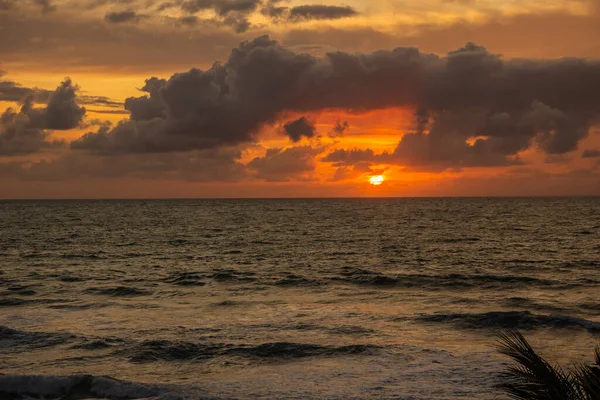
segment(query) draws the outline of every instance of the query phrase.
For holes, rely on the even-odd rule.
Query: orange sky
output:
[[[376,52],[406,46],[415,46],[424,54],[437,54],[444,63],[447,53],[473,41],[504,62],[515,59],[544,60],[575,57],[589,64],[589,88],[600,91],[600,2],[595,0],[461,1],[434,0],[317,2],[256,0],[253,5],[228,8],[217,0],[212,7],[198,10],[182,5],[161,9],[161,2],[133,1],[127,5],[113,0],[96,7],[93,1],[55,0],[45,9],[32,0],[18,0],[0,11],[0,98],[0,113],[14,108],[13,119],[0,123],[0,198],[297,197],[404,196],[600,195],[600,109],[597,102],[573,95],[573,105],[561,100],[538,109],[552,116],[552,124],[533,122],[534,108],[515,112],[521,119],[514,129],[522,129],[524,122],[553,136],[561,129],[568,130],[558,149],[551,149],[539,130],[527,145],[501,154],[501,162],[445,158],[443,162],[416,156],[421,146],[440,146],[440,152],[455,145],[470,153],[479,136],[483,145],[491,145],[492,134],[458,132],[444,126],[435,142],[432,136],[421,145],[408,143],[415,136],[420,97],[404,102],[402,85],[397,95],[384,83],[349,79],[340,86],[357,98],[333,100],[337,93],[324,90],[309,104],[293,98],[261,119],[256,133],[237,133],[234,141],[225,140],[236,119],[243,120],[251,107],[260,110],[260,98],[250,102],[211,132],[210,144],[171,145],[182,138],[174,130],[165,138],[166,148],[111,149],[111,155],[70,145],[88,132],[96,133],[109,120],[111,140],[117,137],[114,129],[122,120],[139,130],[147,125],[132,120],[122,104],[126,99],[150,94],[140,90],[151,76],[167,79],[195,67],[207,71],[216,61],[225,62],[240,42],[267,34],[293,55],[310,54],[318,65],[307,70],[320,79],[314,68],[327,68],[331,60],[320,61],[329,52],[343,51],[350,57],[371,57],[376,63]],[[68,76],[78,88],[74,104],[87,108],[85,113],[66,129],[42,119],[35,125],[34,117],[19,111],[24,101],[16,99],[13,88],[52,91]],[[448,109],[454,107],[453,98],[442,97],[426,102],[432,109],[425,135],[433,133]],[[312,132],[295,141],[286,135],[284,125],[304,118]],[[204,93],[185,93],[183,108],[203,107],[213,88]],[[360,160],[331,161],[336,151],[360,150]],[[369,185],[370,176],[382,175],[386,181],[380,186]],[[569,76],[548,85],[559,93]],[[493,106],[486,114],[489,118],[505,115]],[[371,86],[381,85],[382,99],[372,95]],[[37,99],[36,108],[45,110],[47,100]],[[464,91],[459,86],[454,92],[458,103]],[[277,77],[280,71],[277,66],[265,74]],[[99,100],[107,98],[119,104],[108,106]],[[170,102],[167,92],[160,90],[163,101]],[[196,115],[202,123],[213,116]],[[487,131],[486,123],[472,132]],[[406,135],[405,146],[395,150]],[[505,141],[511,132],[497,138]],[[464,121],[453,122],[460,129]],[[457,117],[464,112],[452,109]]]

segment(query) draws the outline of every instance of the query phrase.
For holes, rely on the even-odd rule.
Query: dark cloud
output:
[[[582,155],[583,158],[600,158],[600,150],[596,149],[587,149],[586,151],[585,149]]]
[[[151,96],[132,100],[125,104],[132,112],[132,121],[125,121],[109,132],[90,133],[73,144],[74,148],[100,153],[162,152],[214,148],[254,142],[262,125],[275,123],[283,112],[307,112],[328,109],[358,112],[395,107],[415,108],[415,128],[404,135],[393,153],[377,156],[376,162],[389,162],[421,168],[458,168],[474,166],[495,166],[519,164],[518,154],[535,144],[546,154],[562,154],[575,150],[600,113],[600,61],[570,58],[554,60],[505,59],[471,43],[442,57],[422,52],[415,48],[398,48],[390,51],[382,50],[366,54],[328,53],[322,58],[295,52],[266,37],[259,37],[234,49],[226,63],[217,63],[205,71],[195,69],[175,75],[155,88],[146,90]]]
[[[16,82],[2,79],[6,73],[4,71],[0,71],[0,101],[18,102],[29,96],[33,96],[36,101],[41,102],[45,102],[49,98],[51,91],[35,88],[30,88],[24,87]]]
[[[31,103],[26,102],[23,106],[22,112],[28,115],[32,123],[43,129],[58,130],[68,130],[77,127],[81,122],[87,110],[77,104],[77,88],[68,77],[50,96],[45,108],[33,108]]]
[[[300,118],[286,123],[283,126],[282,132],[287,136],[294,142],[301,141],[302,137],[311,138],[315,136],[315,128],[313,124],[305,117]]]
[[[261,3],[261,0],[186,0],[179,4],[182,10],[190,14],[194,14],[206,10],[212,10],[216,14],[217,18],[204,21],[206,22],[219,24],[233,28],[234,32],[241,33],[246,32],[251,26],[248,16],[254,12]],[[198,23],[201,20],[186,19],[182,21],[180,17],[179,23],[183,24],[187,23],[189,25]],[[169,6],[177,6],[177,4],[170,3]]]
[[[261,10],[261,14],[270,18],[277,20],[283,19],[284,17],[288,15],[289,11],[289,7],[280,6],[281,0],[268,0],[263,6]]]
[[[105,114],[124,115],[130,115],[130,112],[126,110],[113,109],[107,110],[89,109],[85,110],[90,113]]]
[[[195,26],[199,21],[198,17],[194,15],[191,15],[187,16],[183,16],[176,19],[178,25],[189,26]]]
[[[104,17],[105,21],[112,23],[125,23],[132,22],[136,23],[140,21],[140,19],[146,16],[140,15],[135,11],[131,10],[127,10],[125,11],[111,12],[107,12]]]
[[[337,119],[335,125],[332,130],[329,134],[328,136],[332,138],[339,137],[343,136],[343,135],[347,129],[348,130],[350,126],[348,122],[347,121],[341,122],[341,120]]]
[[[49,140],[50,133],[43,130],[38,127],[31,124],[27,116],[23,113],[18,113],[9,108],[0,117],[0,156],[16,156],[36,153],[44,149],[63,146],[65,142]]]
[[[314,148],[310,146],[298,146],[286,149],[276,148],[268,149],[265,156],[256,158],[248,163],[248,168],[255,171],[257,178],[272,182],[277,182],[288,181],[292,179],[299,180],[309,180],[307,175],[315,170],[315,157],[324,150],[321,148]]]
[[[38,108],[34,107],[34,94],[32,93],[26,96],[18,113],[10,108],[3,113],[0,119],[0,156],[11,156],[35,153],[45,148],[65,145],[63,141],[53,141],[49,139],[50,133],[45,130],[68,130],[79,126],[86,112],[85,108],[79,106],[76,101],[78,88],[72,84],[71,80],[67,78],[56,90],[49,95],[46,107]]]
[[[371,163],[376,161],[376,157],[374,153],[371,149],[362,150],[358,149],[344,150],[346,149],[339,149],[330,153],[322,159],[322,161],[332,163],[338,167],[352,166],[361,163],[366,162]]]
[[[269,0],[261,7],[261,14],[271,19],[276,22],[295,22],[313,20],[332,20],[350,17],[358,15],[358,12],[351,7],[347,6],[313,5],[303,5],[292,7],[281,6],[282,0]]]
[[[50,13],[56,11],[57,7],[53,3],[51,0],[0,0],[0,11],[7,11],[14,10],[21,6],[28,6],[32,5],[36,8],[40,10],[44,14]]]
[[[131,119],[136,121],[143,120],[150,120],[156,118],[166,118],[165,106],[160,97],[160,90],[166,86],[167,81],[163,79],[153,77],[145,81],[145,86],[140,89],[140,91],[148,93],[149,95],[135,98],[133,97],[125,100],[125,109],[131,112]]]
[[[24,87],[18,83],[13,81],[1,79],[6,74],[1,71],[0,72],[0,101],[19,102],[23,101],[28,97],[37,103],[47,103],[54,91],[37,88],[32,88]],[[79,95],[77,99],[78,104],[112,107],[122,107],[123,103],[114,100],[104,96],[99,96]]]
[[[220,16],[226,16],[232,12],[239,13],[248,14],[256,10],[262,0],[186,0],[181,5],[182,10],[189,13],[196,13],[200,11],[211,9]]]
[[[31,94],[32,90],[28,88],[25,88],[15,82],[11,81],[0,81],[0,101],[6,101],[17,102],[21,100],[28,95]]]
[[[88,0],[86,1],[81,1],[80,4],[86,9],[90,10],[94,9],[108,5],[115,5],[119,6],[128,5],[132,5],[138,1],[136,0]],[[150,0],[147,4],[151,5],[155,2]]]
[[[311,5],[300,5],[302,6],[297,6],[290,9],[288,19],[293,21],[302,20],[329,20],[345,18],[354,16],[358,14],[352,7],[346,6]]]
[[[231,182],[240,180],[247,176],[245,165],[239,162],[240,154],[238,149],[225,149],[179,153],[146,154],[126,155],[117,157],[111,156],[92,156],[76,153],[70,153],[55,159],[36,162],[18,162],[0,163],[0,176],[9,176],[21,180],[44,181],[63,181],[79,179],[101,179],[124,178],[177,180],[201,182]]]
[[[98,96],[78,95],[78,104],[90,105],[110,107],[114,107],[115,108],[119,107],[123,107],[123,103],[109,98],[105,96]]]

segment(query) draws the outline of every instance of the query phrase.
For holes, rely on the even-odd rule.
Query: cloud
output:
[[[33,96],[36,101],[45,102],[49,98],[51,91],[35,88],[30,88],[24,87],[16,82],[2,79],[6,73],[4,71],[0,71],[0,101],[18,102],[29,96]]]
[[[360,150],[362,149],[353,149],[349,150],[341,149],[337,149],[326,155],[321,161],[332,163],[337,167],[342,167],[351,166],[366,162],[370,163],[374,163],[377,159],[374,152],[370,149]]]
[[[333,20],[351,17],[359,14],[355,9],[349,6],[314,5],[303,5],[292,7],[279,6],[282,0],[269,0],[262,6],[261,13],[265,16],[277,22],[297,22],[313,20]]]
[[[105,21],[112,23],[126,23],[130,22],[137,23],[141,18],[145,18],[147,16],[139,15],[136,11],[130,10],[121,11],[115,12],[116,11],[107,12],[104,17]]]
[[[156,180],[175,180],[197,182],[234,182],[245,178],[247,174],[245,165],[239,162],[240,152],[234,148],[183,153],[142,154],[115,156],[93,156],[77,153],[70,153],[56,159],[33,162],[18,162],[0,163],[0,175],[10,176],[17,179],[29,181],[66,181],[80,179],[103,179],[130,178]]]
[[[350,126],[348,122],[347,121],[341,122],[342,121],[338,118],[335,125],[332,130],[329,134],[328,136],[332,138],[339,137],[343,136],[343,135],[347,129],[348,130]]]
[[[248,14],[254,11],[258,7],[262,0],[186,0],[181,5],[181,9],[190,14],[201,12],[200,11],[212,9],[220,16],[225,16],[233,12]]]
[[[131,112],[130,118],[135,121],[148,120],[156,118],[166,118],[165,106],[160,97],[160,90],[166,86],[167,81],[163,79],[153,77],[146,80],[145,85],[139,90],[150,94],[144,96],[127,98],[124,105],[125,109]]]
[[[22,108],[21,113],[26,114],[29,118],[31,124],[42,129],[61,130],[68,130],[77,127],[81,122],[87,110],[77,104],[77,95],[78,87],[74,85],[68,77],[57,88],[50,96],[45,108],[33,108],[33,99],[27,99]]]
[[[15,156],[35,153],[45,148],[63,146],[65,141],[49,140],[50,133],[45,130],[68,130],[79,126],[86,112],[85,108],[78,105],[76,101],[78,88],[72,84],[71,80],[67,78],[49,95],[46,107],[38,108],[34,107],[34,92],[30,92],[23,100],[21,109],[18,113],[10,108],[5,111],[0,118],[0,156]]]
[[[0,117],[0,156],[18,156],[36,153],[44,149],[63,146],[65,141],[54,141],[49,139],[50,133],[32,125],[26,115],[22,113],[17,113],[11,109],[7,109]]]
[[[257,178],[272,182],[279,182],[288,181],[293,179],[300,180],[310,180],[309,174],[315,170],[315,157],[323,151],[323,148],[314,148],[310,146],[299,146],[285,149],[279,148],[267,149],[265,157],[258,157],[249,162],[247,166],[251,170],[255,171]]]
[[[199,23],[199,19],[197,16],[193,15],[189,15],[187,16],[183,16],[176,19],[176,23],[179,25],[184,26],[194,26]]]
[[[583,158],[600,158],[600,150],[596,149],[585,149],[582,155]]]
[[[29,97],[36,103],[47,103],[52,95],[53,91],[44,89],[24,87],[18,83],[13,81],[1,79],[6,74],[1,71],[0,72],[0,101],[16,102],[20,102]],[[122,107],[123,103],[114,100],[104,96],[100,96],[78,95],[77,102],[80,104],[100,106],[111,107]]]
[[[259,6],[262,0],[187,0],[180,3],[164,3],[161,8],[168,6],[168,8],[179,6],[185,12],[191,14],[195,14],[202,11],[211,10],[215,13],[216,18],[212,19],[204,20],[210,22],[225,25],[233,28],[235,32],[240,33],[246,32],[251,26],[248,16],[254,12]],[[178,20],[180,24],[194,25],[201,20],[183,17]]]
[[[377,156],[375,161],[401,164],[421,168],[453,168],[512,165],[521,163],[518,154],[534,145],[547,154],[563,154],[575,150],[600,113],[600,98],[596,95],[600,82],[600,61],[571,58],[551,60],[505,59],[471,42],[441,58],[409,47],[363,54],[332,52],[321,58],[293,51],[264,36],[243,43],[233,50],[228,60],[204,71],[196,69],[174,75],[165,82],[152,77],[142,89],[150,95],[126,100],[126,106],[132,113],[132,118],[116,126],[112,131],[90,133],[73,143],[73,148],[100,154],[179,151],[216,148],[255,142],[262,126],[275,123],[284,112],[308,112],[328,109],[358,112],[396,107],[414,108],[414,128],[403,136],[393,153]],[[299,121],[287,128],[305,128],[286,132],[294,140],[310,131]]]
[[[302,20],[330,20],[351,17],[358,14],[352,7],[348,6],[311,5],[300,5],[302,6],[297,6],[290,9],[288,19],[293,21]]]
[[[294,142],[301,141],[302,137],[311,138],[315,136],[315,127],[306,117],[302,117],[298,119],[288,122],[283,125],[283,133],[287,136]]]
[[[17,9],[18,6],[28,6],[32,5],[40,10],[44,14],[50,13],[56,11],[57,7],[53,3],[51,0],[0,0],[0,11],[11,11]]]

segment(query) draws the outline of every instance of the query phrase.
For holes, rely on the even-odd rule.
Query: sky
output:
[[[600,195],[600,0],[331,0],[0,0],[0,198],[103,198],[505,196]],[[371,177],[383,177],[382,185],[370,185]]]

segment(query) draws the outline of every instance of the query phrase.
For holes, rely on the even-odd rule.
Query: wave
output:
[[[183,286],[203,286],[207,284],[206,280],[211,279],[220,282],[252,282],[257,280],[254,272],[243,272],[232,269],[224,269],[222,270],[217,270],[211,273],[189,272],[177,272],[172,274],[163,280],[164,282]]]
[[[330,355],[361,354],[366,354],[373,353],[381,347],[373,345],[360,345],[334,346],[323,346],[311,344],[305,344],[282,342],[267,343],[256,346],[244,347],[240,347],[228,350],[228,354],[243,355],[248,355],[253,357],[268,358],[295,358],[315,356]]]
[[[13,307],[29,305],[44,304],[53,304],[63,302],[68,300],[54,299],[34,299],[26,298],[4,297],[0,297],[0,307]]]
[[[111,296],[116,297],[130,297],[135,296],[150,295],[151,292],[141,289],[137,289],[132,287],[120,286],[119,287],[103,288],[91,288],[84,291],[87,293],[101,295]]]
[[[93,350],[98,350],[110,348],[114,347],[116,345],[123,344],[125,340],[117,338],[106,338],[104,339],[86,340],[82,343],[71,346],[72,349]]]
[[[21,398],[25,397],[46,398],[85,399],[136,399],[160,396],[161,392],[158,388],[114,379],[109,377],[98,377],[90,375],[80,375],[64,377],[53,376],[0,375],[0,398]]]
[[[28,332],[10,328],[4,326],[0,326],[0,348],[5,348],[26,347],[27,349],[36,348],[50,347],[68,343],[75,339],[75,336],[69,333],[57,333],[35,332]]]
[[[514,308],[512,307],[520,308],[535,309],[535,310],[555,312],[566,312],[571,311],[566,307],[561,307],[550,304],[543,303],[537,302],[531,299],[522,297],[512,297],[506,298],[503,302],[507,308]]]
[[[215,272],[210,276],[213,280],[220,281],[256,281],[255,273],[251,272],[242,272],[231,269],[226,269],[224,270],[220,270]]]
[[[204,286],[208,283],[204,282],[205,276],[198,274],[200,273],[188,272],[179,272],[171,275],[164,280],[164,282],[176,285],[185,286]]]
[[[333,277],[332,280],[341,281],[356,284],[362,284],[378,286],[392,286],[410,288],[414,287],[437,288],[463,288],[474,287],[481,288],[514,286],[527,286],[534,285],[540,287],[549,287],[560,284],[558,282],[526,276],[496,275],[466,275],[458,274],[436,275],[415,274],[397,275],[392,276],[359,268],[345,267],[341,270],[340,277]]]
[[[548,315],[538,314],[534,314],[528,311],[508,311],[506,312],[468,313],[442,313],[418,316],[416,320],[420,322],[435,323],[450,323],[462,328],[469,329],[518,329],[525,330],[539,328],[562,328],[585,329],[592,333],[600,333],[600,322],[592,321],[576,317],[554,314]]]
[[[205,344],[177,341],[158,340],[140,342],[123,350],[118,351],[119,355],[126,355],[131,362],[143,363],[157,361],[200,361],[225,356],[277,359],[283,360],[293,358],[299,358],[315,356],[329,356],[349,354],[362,354],[375,352],[380,347],[371,345],[326,346],[307,344],[283,342],[265,343],[257,345]]]
[[[19,306],[27,304],[32,302],[31,300],[19,298],[0,298],[0,307],[8,307]]]
[[[471,237],[467,237],[465,238],[448,238],[440,240],[439,242],[444,243],[461,243],[474,242],[478,242],[482,240],[479,238]]]
[[[304,277],[289,273],[278,279],[273,283],[277,286],[284,286],[288,287],[292,286],[296,287],[297,286],[303,286],[318,285],[319,283],[318,281],[309,279]]]

